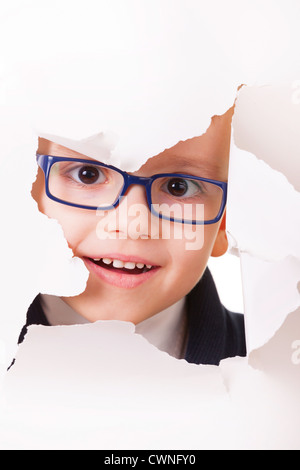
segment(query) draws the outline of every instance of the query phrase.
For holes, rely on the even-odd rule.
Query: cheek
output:
[[[207,265],[207,263],[212,251],[218,230],[218,225],[212,226],[202,226],[193,231],[186,232],[186,238],[181,240],[170,240],[168,250],[171,256],[172,261],[171,265],[172,271],[177,280],[181,283],[191,288],[199,281]]]
[[[195,251],[186,251],[184,248],[181,252],[177,246],[176,254],[173,259],[177,268],[176,267],[177,276],[186,282],[195,281],[197,282],[200,278],[207,264],[208,259],[210,254],[208,250],[203,249]]]

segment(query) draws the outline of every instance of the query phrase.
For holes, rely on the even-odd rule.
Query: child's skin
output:
[[[220,256],[226,252],[228,245],[225,230],[225,217],[218,223],[204,226],[204,244],[201,250],[186,250],[186,239],[159,239],[151,238],[150,228],[152,219],[157,224],[158,219],[149,212],[139,232],[144,234],[142,239],[123,238],[126,227],[124,216],[119,221],[119,225],[110,227],[114,239],[100,240],[96,233],[96,228],[100,218],[96,216],[96,211],[80,209],[57,203],[46,196],[44,189],[44,175],[39,167],[37,179],[33,186],[33,196],[38,203],[39,210],[51,218],[57,219],[63,229],[66,238],[75,256],[83,259],[90,273],[85,291],[76,297],[64,297],[63,300],[82,316],[91,321],[114,319],[138,323],[165,309],[187,295],[201,278],[210,256]],[[154,174],[166,172],[176,172],[205,177],[227,182],[229,155],[231,121],[233,109],[223,115],[214,117],[208,130],[204,135],[180,142],[173,147],[148,160],[135,174],[141,176],[150,176]],[[157,267],[150,276],[126,274],[117,280],[109,275],[98,276],[85,258],[106,258],[136,261],[142,260],[146,263]],[[83,155],[44,139],[39,138],[38,153],[58,156],[88,158]],[[132,204],[146,204],[145,188],[135,185],[130,187],[127,196],[128,208]],[[143,282],[136,281],[139,276],[144,276]],[[198,226],[196,230],[203,230],[203,226]],[[119,211],[122,204],[114,210]],[[131,285],[130,279],[134,278]]]

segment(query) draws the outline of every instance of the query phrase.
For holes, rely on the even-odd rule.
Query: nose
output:
[[[128,201],[132,199],[136,203],[142,203],[147,204],[147,198],[146,183],[148,182],[148,178],[138,177],[134,175],[129,175],[128,185],[124,195],[128,197]]]
[[[107,211],[107,219],[109,229],[108,229],[110,236],[114,236],[114,234],[118,233],[119,237],[133,239],[135,240],[140,238],[143,239],[158,238],[159,230],[159,219],[152,215],[148,205],[146,187],[142,184],[136,184],[133,180],[122,197],[117,207],[113,210]]]
[[[144,239],[151,238],[151,213],[148,206],[146,188],[139,184],[133,183],[128,188],[121,201],[117,209],[117,213],[119,225],[119,230],[123,233],[127,230],[128,237],[133,239],[142,238]]]

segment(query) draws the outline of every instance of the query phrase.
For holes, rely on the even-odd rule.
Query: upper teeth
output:
[[[120,260],[116,259],[104,258],[102,258],[102,262],[105,264],[109,265],[112,263],[114,268],[120,268],[133,269],[137,268],[142,269],[146,266],[149,269],[153,268],[152,267],[152,265],[146,265],[143,263],[128,262],[124,262]],[[100,261],[100,259],[94,259],[94,261]]]

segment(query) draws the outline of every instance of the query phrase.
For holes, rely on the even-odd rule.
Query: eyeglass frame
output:
[[[174,173],[162,173],[153,175],[149,177],[142,177],[130,174],[122,170],[111,165],[104,164],[96,160],[92,160],[54,156],[36,153],[37,164],[42,170],[45,176],[45,190],[47,197],[54,201],[68,206],[89,210],[111,210],[117,208],[120,203],[121,199],[126,193],[130,186],[137,184],[145,187],[147,199],[148,207],[151,213],[159,218],[173,222],[194,225],[210,225],[218,222],[221,218],[224,212],[227,200],[227,195],[228,183],[216,180],[190,175]],[[111,205],[106,207],[92,206],[88,206],[67,202],[52,195],[49,189],[49,177],[52,166],[58,161],[66,161],[91,164],[113,170],[117,172],[123,176],[124,184],[122,189],[116,201]],[[206,221],[197,221],[193,220],[189,221],[168,217],[154,210],[152,202],[151,191],[152,185],[155,180],[164,177],[175,177],[192,179],[209,183],[216,185],[222,189],[222,200],[219,212],[214,219]]]

